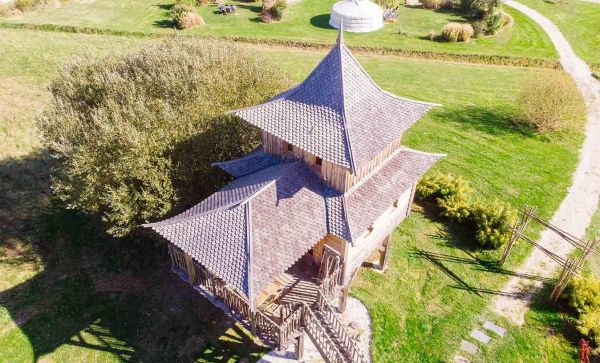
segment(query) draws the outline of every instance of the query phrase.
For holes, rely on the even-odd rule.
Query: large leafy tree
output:
[[[119,237],[127,235],[142,223],[154,220],[194,203],[221,184],[226,176],[210,167],[211,162],[228,159],[248,151],[259,143],[258,131],[232,116],[224,115],[225,111],[259,103],[288,86],[285,75],[254,52],[229,43],[186,40],[176,38],[152,44],[144,49],[125,55],[111,55],[100,59],[85,58],[65,66],[51,85],[52,101],[38,123],[46,145],[57,162],[53,172],[53,191],[70,208],[101,215],[111,235]]]

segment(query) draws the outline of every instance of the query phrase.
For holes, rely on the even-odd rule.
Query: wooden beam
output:
[[[391,234],[384,239],[383,243],[384,251],[380,253],[379,269],[383,272],[387,269],[388,265],[389,256],[389,252],[391,244]]]
[[[193,261],[191,257],[191,256],[186,253],[184,255],[187,273],[188,275],[188,282],[193,285],[195,281],[195,271]]]
[[[339,300],[338,309],[340,314],[344,313],[346,309],[347,305],[347,301],[349,292],[349,283],[348,286],[346,286],[342,288]]]

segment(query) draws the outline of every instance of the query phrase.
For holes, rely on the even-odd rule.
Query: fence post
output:
[[[298,360],[302,360],[303,356],[304,348],[304,333],[302,329],[301,332],[297,339],[297,341],[295,345],[295,351],[296,359]]]

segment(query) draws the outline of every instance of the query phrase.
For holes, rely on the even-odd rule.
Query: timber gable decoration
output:
[[[400,141],[402,134],[436,104],[400,98],[384,91],[376,85],[345,45],[341,30],[337,43],[304,82],[260,105],[230,112],[263,130],[263,144],[255,151],[238,159],[213,164],[237,179],[189,210],[163,221],[146,225],[168,241],[174,270],[190,283],[201,293],[249,328],[266,343],[281,349],[303,337],[303,330],[313,340],[326,361],[367,361],[365,353],[357,350],[345,329],[336,323],[330,302],[340,296],[338,310],[343,310],[350,283],[358,268],[373,251],[383,251],[379,268],[384,269],[392,231],[409,213],[416,183],[443,155],[423,152],[403,147]],[[302,299],[294,300],[299,286],[303,286]]]

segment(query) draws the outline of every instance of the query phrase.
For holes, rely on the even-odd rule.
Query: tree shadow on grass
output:
[[[467,127],[493,135],[518,134],[527,137],[533,137],[536,135],[534,131],[526,127],[518,125],[514,120],[514,115],[508,110],[476,106],[466,106],[464,107],[454,107],[442,108],[434,111],[437,117],[461,124]]]
[[[165,10],[164,11],[163,15],[168,18],[165,19],[157,20],[153,22],[153,26],[160,28],[172,29],[176,28],[176,22],[171,19],[169,13],[171,9],[175,6],[175,2],[170,4],[159,4],[153,5],[160,9]]]
[[[0,161],[0,264],[7,265],[18,272],[19,264],[39,264],[38,272],[32,277],[0,292],[0,305],[7,311],[15,326],[10,326],[0,340],[0,347],[11,347],[11,350],[0,349],[0,361],[34,361],[60,347],[79,347],[75,354],[84,360],[102,351],[126,361],[194,361],[198,359],[208,361],[239,360],[245,357],[256,360],[266,349],[255,344],[249,334],[237,326],[219,310],[166,269],[166,249],[146,240],[136,241],[114,240],[102,234],[96,219],[65,210],[60,203],[51,200],[49,196],[49,171],[51,164],[46,153],[40,152],[25,158]]]

